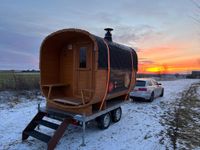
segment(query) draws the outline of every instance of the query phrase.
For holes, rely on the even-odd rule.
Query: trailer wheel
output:
[[[107,129],[110,125],[111,121],[111,117],[110,113],[107,113],[97,118],[98,127],[101,129]]]
[[[114,122],[118,122],[121,118],[122,112],[121,107],[120,107],[116,109],[111,112],[112,116],[112,121]]]

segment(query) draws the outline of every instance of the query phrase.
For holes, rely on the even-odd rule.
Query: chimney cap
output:
[[[103,30],[108,31],[113,31],[113,28],[106,28]]]
[[[113,31],[113,29],[111,28],[106,28],[103,30],[107,31],[105,34],[104,40],[105,39],[108,41],[112,42],[112,36],[111,31]]]

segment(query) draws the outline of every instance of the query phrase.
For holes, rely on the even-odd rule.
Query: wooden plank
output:
[[[27,134],[28,132],[33,131],[38,124],[39,123],[35,123],[38,121],[42,120],[42,119],[46,114],[42,112],[38,112],[35,116],[27,126],[24,130],[22,134],[22,140],[24,140],[28,138],[29,136],[29,134]]]
[[[70,99],[72,100],[68,99],[55,99],[52,101],[64,103],[72,105],[76,105],[77,106],[81,104],[83,103],[80,101],[76,101],[79,99]]]
[[[73,96],[73,86],[74,88],[73,84],[74,78],[73,72],[74,64],[73,58],[74,60],[73,56],[74,48],[74,42],[72,41],[68,41],[70,45],[71,44],[72,45],[72,49],[68,49],[68,47],[62,48],[61,52],[60,53],[60,81],[61,83],[65,83],[71,85],[66,89],[64,89],[63,94],[68,97],[68,96],[71,97]]]
[[[67,127],[71,122],[71,118],[65,118],[64,121],[63,121],[55,132],[53,136],[49,141],[48,144],[48,148],[46,149],[50,150],[54,150],[57,144],[65,132],[65,131]]]
[[[47,98],[49,99],[51,94],[52,86],[50,86],[49,89],[48,93],[48,97]]]
[[[54,109],[62,110],[62,111],[74,113],[80,114],[84,114],[85,113],[87,115],[91,115],[92,113],[92,105],[87,106],[83,107],[79,108],[81,107],[75,108],[66,108],[58,106],[56,106],[51,103],[47,102],[47,108]]]
[[[64,86],[68,86],[68,84],[58,83],[54,84],[45,84],[40,86],[45,87],[57,87]]]
[[[36,123],[47,127],[52,129],[57,130],[57,128],[60,126],[58,124],[51,122],[50,122],[46,120],[39,120],[41,121],[37,121]]]
[[[28,135],[33,137],[46,143],[48,143],[50,141],[51,137],[51,136],[45,134],[37,131],[36,130],[32,130],[34,131],[31,131],[27,133]]]
[[[64,87],[64,86],[68,87],[69,85],[68,84],[58,83],[56,84],[50,84],[40,85],[43,87],[47,87],[48,89],[48,93],[47,97],[49,100],[51,95],[52,91],[51,93],[53,87]]]

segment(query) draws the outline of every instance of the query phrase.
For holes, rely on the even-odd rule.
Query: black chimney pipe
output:
[[[113,29],[111,28],[106,28],[103,30],[107,31],[104,38],[105,39],[108,41],[112,42],[112,36],[111,31],[113,31]]]

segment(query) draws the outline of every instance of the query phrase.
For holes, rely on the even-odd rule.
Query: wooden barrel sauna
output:
[[[111,28],[106,28],[106,36],[102,38],[80,29],[66,29],[60,30],[49,35],[45,38],[41,45],[40,52],[40,65],[41,87],[42,92],[47,101],[47,107],[77,113],[84,114],[82,113],[91,114],[95,108],[95,110],[101,110],[106,108],[106,101],[120,99],[126,100],[130,91],[134,87],[135,83],[138,62],[136,53],[132,48],[112,42]]]

